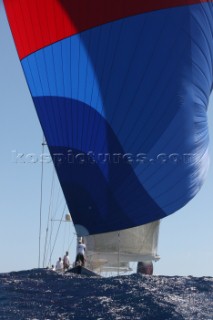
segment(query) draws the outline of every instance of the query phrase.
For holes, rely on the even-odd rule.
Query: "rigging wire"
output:
[[[59,224],[56,234],[53,246],[51,251],[50,256],[48,263],[48,265],[51,261],[53,252],[55,247],[59,232],[63,218],[65,212],[66,206],[66,205],[65,203],[61,218]]]
[[[66,224],[64,224],[63,239],[62,252],[65,252],[65,244],[67,235],[67,231]]]
[[[50,225],[49,242],[48,240],[47,252],[52,252],[52,240],[54,228],[54,223],[56,220],[56,216],[58,211],[62,204],[62,199],[61,198],[59,202],[59,197],[61,190],[59,186],[57,197],[56,203],[52,207],[50,214],[51,216],[49,220],[51,222]],[[51,257],[49,261],[49,262],[51,266]],[[65,205],[66,207],[66,204]],[[60,220],[59,221],[60,223]]]
[[[68,251],[69,252],[72,245],[73,241],[76,236],[76,234],[77,233],[73,232],[72,240],[71,237],[71,233],[72,235],[71,228],[72,221],[66,221],[65,219],[64,232],[63,240],[63,244],[62,248],[63,246],[62,252]]]
[[[43,264],[43,268],[45,265],[45,263],[47,255],[47,248],[48,250],[47,243],[49,230],[49,226],[51,213],[53,202],[53,198],[55,182],[55,171],[53,166],[52,178],[51,189],[50,198],[48,214],[46,230],[45,240],[44,247]]]
[[[68,250],[69,252],[74,239],[77,235],[76,233],[73,233],[73,236],[68,246]]]
[[[43,196],[43,181],[44,171],[43,160],[41,163],[41,175],[40,192],[40,204],[39,221],[39,245],[38,262],[38,268],[40,268],[41,249],[41,238],[42,220],[42,214]],[[42,156],[44,153],[44,147],[46,144],[44,135],[43,134],[42,149]]]

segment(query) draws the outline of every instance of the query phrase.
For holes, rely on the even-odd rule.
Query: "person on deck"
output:
[[[77,254],[75,264],[77,265],[81,264],[79,265],[83,266],[85,265],[85,254],[86,246],[83,241],[79,240],[77,248]]]
[[[63,263],[61,257],[58,258],[60,259],[56,262],[56,266],[55,270],[58,271],[62,271],[63,269]]]
[[[63,259],[63,264],[64,270],[68,269],[70,267],[70,263],[69,252],[67,251]]]

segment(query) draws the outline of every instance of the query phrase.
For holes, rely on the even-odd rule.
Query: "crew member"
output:
[[[58,271],[62,271],[63,269],[63,263],[61,258],[60,256],[57,262],[56,261],[56,266],[55,270]]]
[[[70,263],[69,252],[67,251],[63,259],[63,264],[64,270],[68,269],[70,267]]]
[[[77,248],[77,252],[76,261],[75,260],[76,265],[79,265],[84,266],[85,264],[85,254],[86,246],[83,241],[79,240]]]

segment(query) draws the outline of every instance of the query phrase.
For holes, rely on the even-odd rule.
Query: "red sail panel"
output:
[[[213,2],[208,0],[156,0],[136,0],[132,1],[128,0],[44,0],[4,0],[4,2],[8,18],[13,34],[20,59],[44,47],[67,37],[91,28],[116,20],[126,17],[156,10],[186,5],[208,2]]]

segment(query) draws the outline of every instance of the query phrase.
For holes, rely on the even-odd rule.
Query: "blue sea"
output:
[[[167,320],[171,319],[180,320],[184,319],[197,320],[213,320],[213,278],[209,277],[202,277],[198,278],[190,276],[186,277],[174,276],[147,276],[135,274],[124,276],[109,277],[105,278],[96,277],[94,278],[71,274],[58,274],[54,271],[42,269],[32,269],[34,270],[0,274],[0,320],[66,320],[70,319],[119,320]]]

